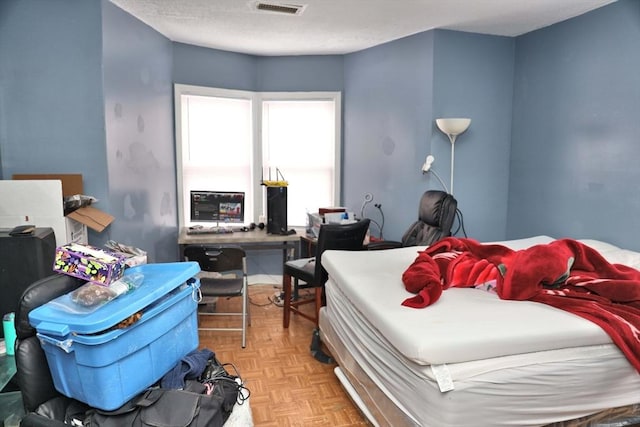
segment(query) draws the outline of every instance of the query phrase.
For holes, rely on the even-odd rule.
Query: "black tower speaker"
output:
[[[55,256],[56,244],[54,232],[52,228],[36,228],[33,234],[24,236],[9,236],[9,230],[0,231],[0,316],[17,310],[20,299],[24,290],[34,282],[45,277],[56,274],[53,270],[53,264]],[[2,328],[0,328],[0,335],[4,336]]]
[[[287,187],[267,186],[267,233],[272,234],[277,234],[282,235],[287,234],[288,230],[287,225]]]

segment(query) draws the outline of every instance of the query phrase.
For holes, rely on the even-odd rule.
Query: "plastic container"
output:
[[[51,305],[46,304],[31,311],[29,316],[30,322],[35,328],[46,355],[56,389],[61,393],[103,410],[114,410],[157,381],[168,372],[186,355],[198,347],[197,313],[197,303],[195,295],[200,282],[194,277],[201,270],[196,262],[179,263],[149,264],[129,268],[126,274],[142,273],[145,279],[138,288],[113,300],[88,314],[72,314]],[[123,329],[115,328],[118,323],[139,312],[143,314],[135,323]]]
[[[19,427],[21,422],[21,418],[19,415],[15,414],[10,414],[4,421],[4,426],[7,427]]]
[[[15,319],[15,313],[11,312],[4,315],[3,318],[3,331],[5,339],[6,353],[8,355],[15,355],[15,342],[16,338]]]

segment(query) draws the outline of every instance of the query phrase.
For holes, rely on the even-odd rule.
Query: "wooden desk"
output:
[[[193,244],[198,245],[206,244],[217,245],[222,245],[227,244],[239,246],[246,250],[265,250],[282,249],[283,253],[283,263],[289,259],[298,258],[300,243],[300,236],[305,234],[304,228],[295,228],[297,234],[285,235],[266,234],[266,230],[256,229],[244,232],[240,231],[236,231],[232,233],[214,234],[187,234],[187,227],[182,227],[179,236],[178,241],[181,255],[183,255],[185,246]]]
[[[316,248],[317,244],[317,238],[306,234],[300,234],[300,258],[308,258],[315,257]]]

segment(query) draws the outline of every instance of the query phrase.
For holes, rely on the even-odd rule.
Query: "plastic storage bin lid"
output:
[[[199,264],[195,262],[177,262],[169,263],[145,264],[129,268],[125,271],[125,275],[140,273],[144,275],[144,280],[138,288],[107,303],[90,313],[82,314],[70,313],[49,304],[45,304],[32,310],[29,314],[30,323],[39,332],[63,337],[71,333],[80,334],[91,334],[103,331],[113,326],[151,304],[198,274],[200,270]]]

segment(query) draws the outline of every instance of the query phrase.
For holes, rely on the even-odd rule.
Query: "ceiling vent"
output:
[[[304,5],[298,5],[290,4],[278,3],[256,2],[256,9],[260,11],[264,11],[283,14],[292,15],[301,15],[305,7]]]

